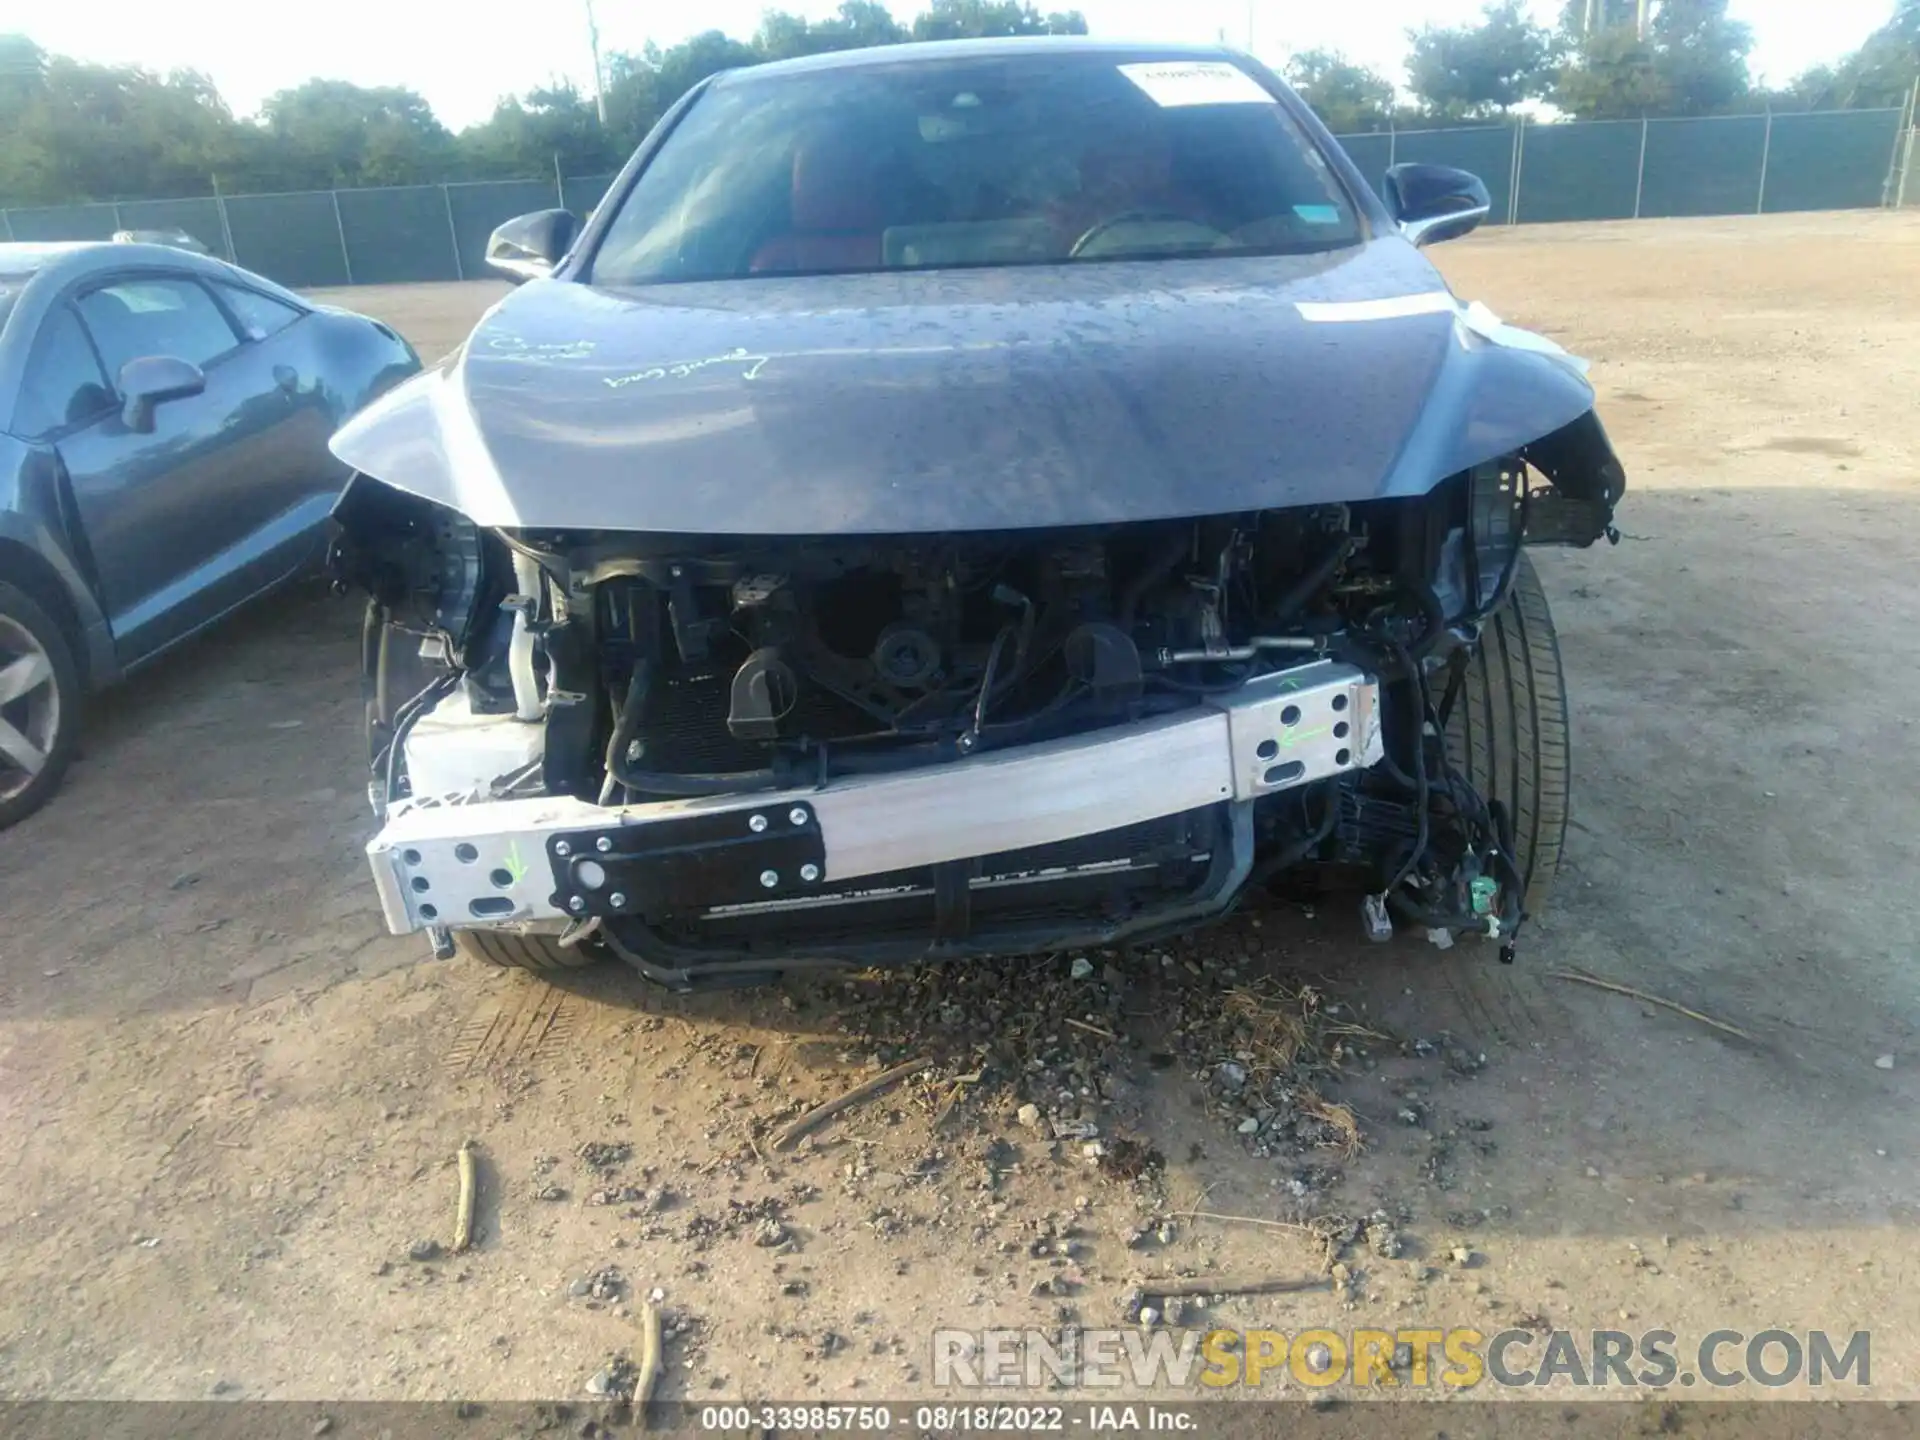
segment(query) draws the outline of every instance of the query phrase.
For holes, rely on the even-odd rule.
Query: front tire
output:
[[[1544,908],[1561,857],[1569,815],[1570,781],[1570,721],[1559,647],[1549,605],[1529,556],[1520,554],[1509,599],[1487,623],[1448,722],[1449,746],[1466,777],[1483,798],[1502,805],[1513,827],[1514,857],[1526,886],[1525,910],[1536,917]]]
[[[542,934],[519,934],[508,931],[486,930],[461,930],[455,932],[456,943],[469,957],[499,968],[516,968],[538,973],[549,973],[578,970],[598,963],[604,956],[596,945],[584,943],[569,947],[559,945],[557,936]]]
[[[0,582],[0,831],[12,826],[38,810],[56,791],[73,757],[80,718],[81,686],[70,640],[55,620],[28,593]]]

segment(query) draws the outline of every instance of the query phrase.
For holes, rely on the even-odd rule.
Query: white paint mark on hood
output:
[[[1540,354],[1561,364],[1584,377],[1590,365],[1585,359],[1575,356],[1547,337],[1504,322],[1482,302],[1473,301],[1459,313],[1458,323],[1468,330],[1495,344]]]
[[[1352,323],[1396,319],[1429,314],[1457,312],[1459,304],[1452,294],[1443,290],[1402,296],[1349,301],[1315,302],[1296,302],[1296,309],[1303,319],[1313,323]]]
[[[1504,347],[1539,354],[1585,377],[1590,365],[1546,337],[1504,322],[1480,300],[1463,305],[1446,290],[1375,299],[1331,302],[1295,302],[1301,318],[1313,323],[1354,323],[1391,320],[1430,314],[1452,314],[1464,337],[1468,334]]]

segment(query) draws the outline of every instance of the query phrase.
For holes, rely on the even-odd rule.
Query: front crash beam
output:
[[[676,896],[686,908],[804,896],[825,884],[1071,840],[1229,801],[1246,802],[1375,764],[1382,758],[1378,681],[1355,666],[1323,660],[1262,676],[1191,711],[891,774],[836,779],[818,788],[604,807],[568,796],[412,807],[395,814],[366,848],[388,928],[397,935],[429,927],[464,928],[628,913],[644,908],[637,885],[616,888],[616,877],[650,854],[661,857],[662,876],[645,888],[648,905]]]

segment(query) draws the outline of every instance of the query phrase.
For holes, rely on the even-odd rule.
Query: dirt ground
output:
[[[798,982],[770,991],[676,999],[605,969],[556,987],[385,935],[367,876],[354,605],[309,589],[262,607],[105,699],[62,797],[0,845],[0,1397],[552,1398],[578,1396],[613,1356],[635,1354],[634,1296],[659,1288],[668,1317],[666,1398],[925,1398],[933,1327],[1120,1323],[1140,1273],[1320,1274],[1324,1248],[1312,1235],[1188,1213],[1303,1222],[1384,1212],[1398,1242],[1348,1249],[1345,1289],[1190,1305],[1180,1324],[1660,1328],[1694,1340],[1715,1329],[1872,1329],[1873,1395],[1920,1396],[1920,964],[1915,915],[1920,536],[1920,214],[1877,213],[1496,231],[1434,252],[1456,289],[1586,355],[1631,479],[1619,547],[1540,557],[1562,634],[1576,726],[1576,816],[1554,905],[1508,970],[1477,945],[1367,947],[1346,908],[1275,902],[1181,947],[993,970]],[[1347,1063],[1312,1083],[1356,1114],[1367,1144],[1357,1157],[1251,1134],[1218,1066],[1240,1054],[1220,1018],[1306,982],[1323,998],[1317,1024]],[[498,286],[343,291],[435,354],[456,341]],[[778,1124],[925,1046],[938,1068],[775,1154]],[[410,1260],[415,1241],[451,1238],[456,1146],[472,1138],[481,1157],[477,1243],[465,1256]],[[1671,999],[1745,1034],[1556,977],[1574,968]],[[1131,1139],[1162,1163],[1130,1177]]]

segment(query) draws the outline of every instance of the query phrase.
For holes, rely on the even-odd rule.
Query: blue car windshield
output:
[[[1044,53],[921,59],[762,75],[747,70],[714,83],[675,125],[625,196],[592,262],[592,282],[617,286],[772,275],[1067,263],[1326,250],[1358,243],[1361,227],[1343,187],[1312,140],[1261,82],[1227,58],[1133,61],[1123,55]]]

